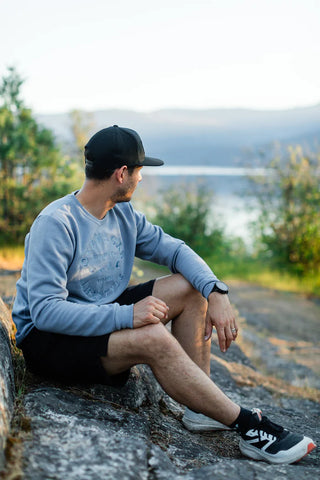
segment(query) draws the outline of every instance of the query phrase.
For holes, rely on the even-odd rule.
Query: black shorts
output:
[[[130,369],[120,374],[111,376],[106,373],[101,363],[100,357],[107,355],[108,343],[111,334],[107,334],[100,336],[85,337],[81,336],[74,336],[40,331],[34,327],[31,331],[19,346],[22,349],[28,370],[37,375],[52,380],[70,384],[74,383],[89,384],[97,383],[110,385],[120,387],[125,384],[129,375]],[[145,283],[128,287],[113,303],[118,303],[121,305],[130,305],[152,294],[153,287],[155,280],[152,280]]]

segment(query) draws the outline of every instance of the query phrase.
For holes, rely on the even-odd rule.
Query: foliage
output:
[[[200,185],[192,189],[188,186],[184,185],[170,187],[162,193],[160,204],[154,205],[156,212],[152,221],[162,227],[166,233],[181,239],[200,255],[205,256],[212,254],[213,250],[218,255],[224,253],[229,252],[231,247],[230,243],[226,240],[223,228],[213,215],[211,206],[212,204],[212,194],[206,190],[206,188]]]
[[[290,268],[295,272],[304,275],[308,273],[315,274],[320,272],[320,155],[306,156],[301,148],[289,148],[289,153],[287,158],[274,159],[269,166],[274,170],[272,174],[254,181],[259,182],[259,186],[256,190],[260,208],[260,216],[254,226],[257,233],[261,251],[271,259],[274,264],[280,267]]]
[[[12,66],[3,78],[0,87],[0,215],[0,243],[16,242],[21,242],[38,212],[50,201],[69,192],[76,174],[75,167],[71,165],[70,159],[62,157],[56,145],[52,132],[38,125],[31,112],[20,97],[20,91],[23,81]]]
[[[244,281],[267,288],[275,289],[281,291],[310,295],[320,297],[320,278],[319,274],[308,273],[302,276],[295,273],[285,268],[279,268],[262,258],[258,258],[253,255],[246,255],[242,256],[232,255],[233,256],[213,257],[204,258],[212,270],[221,278],[228,283],[234,281]]]

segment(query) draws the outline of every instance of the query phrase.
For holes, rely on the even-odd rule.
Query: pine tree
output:
[[[20,94],[23,81],[14,67],[10,67],[0,86],[0,240],[2,244],[22,242],[35,217],[42,208],[52,200],[69,192],[75,185],[77,174],[76,168],[68,157],[63,157],[58,148],[52,132],[38,124],[32,114],[31,110],[25,106]]]

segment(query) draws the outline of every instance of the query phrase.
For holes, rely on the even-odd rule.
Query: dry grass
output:
[[[7,246],[0,248],[0,269],[7,270],[21,270],[24,259],[24,246]]]
[[[212,354],[212,358],[217,362],[224,366],[229,372],[231,376],[239,386],[247,386],[251,387],[262,386],[271,393],[278,395],[290,396],[307,399],[317,402],[320,402],[320,391],[314,388],[296,387],[280,379],[260,373],[247,366],[233,362],[228,362]]]

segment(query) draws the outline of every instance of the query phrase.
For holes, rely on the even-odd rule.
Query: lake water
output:
[[[242,237],[249,246],[251,242],[249,224],[258,217],[257,201],[250,195],[252,191],[252,184],[248,177],[263,176],[272,174],[271,169],[257,168],[213,167],[203,166],[192,167],[188,166],[164,166],[162,167],[144,167],[142,171],[143,181],[137,193],[142,190],[150,196],[154,196],[165,189],[174,185],[183,185],[184,188],[192,188],[194,184],[198,184],[206,186],[213,193],[212,206],[212,219],[217,218],[223,223],[228,234]]]

